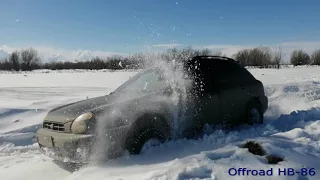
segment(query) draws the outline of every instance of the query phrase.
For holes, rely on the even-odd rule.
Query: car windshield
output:
[[[158,70],[157,70],[151,69],[153,70],[149,70],[141,72],[136,75],[117,88],[114,92],[117,93],[122,93],[130,91],[140,92],[142,93],[155,92],[160,90],[164,88],[166,83],[162,73]]]

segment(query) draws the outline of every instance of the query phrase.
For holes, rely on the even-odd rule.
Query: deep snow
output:
[[[0,177],[5,180],[18,179],[67,179],[127,179],[131,180],[156,179],[214,179],[218,180],[231,179],[295,179],[299,180],[314,179],[319,179],[320,160],[320,68],[314,67],[303,67],[304,68],[268,69],[250,69],[254,76],[265,84],[265,91],[269,98],[269,108],[265,116],[265,124],[252,127],[244,126],[235,131],[227,132],[219,130],[207,130],[207,135],[198,140],[188,140],[184,139],[168,142],[152,149],[141,155],[133,156],[127,156],[111,161],[104,165],[90,165],[72,173],[61,168],[50,159],[39,152],[38,147],[34,140],[34,136],[48,110],[61,104],[109,93],[136,72],[114,72],[92,71],[81,72],[69,71],[55,73],[51,71],[38,71],[34,73],[0,73]],[[239,146],[248,140],[253,140],[261,142],[268,154],[276,154],[284,157],[285,161],[275,165],[268,165],[264,157],[253,155]],[[274,175],[269,177],[237,176],[230,176],[227,169],[234,168],[265,169],[274,168]],[[293,176],[278,176],[277,170],[279,168],[293,168],[297,170],[303,167],[310,168],[315,168],[316,175],[307,177],[297,175]]]

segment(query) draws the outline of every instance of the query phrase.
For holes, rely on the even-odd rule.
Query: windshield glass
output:
[[[114,91],[115,92],[126,92],[130,91],[143,92],[155,92],[163,89],[166,85],[163,75],[159,70],[148,70],[140,73],[139,73],[127,81]]]

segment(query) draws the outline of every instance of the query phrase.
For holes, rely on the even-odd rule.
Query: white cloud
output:
[[[8,56],[8,52],[7,52],[1,48],[0,49],[0,60],[6,58]]]
[[[16,19],[16,22],[20,22],[20,19]]]

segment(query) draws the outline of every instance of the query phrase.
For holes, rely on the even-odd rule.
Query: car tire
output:
[[[246,123],[250,125],[259,124],[263,124],[263,114],[262,107],[261,103],[257,100],[253,100],[249,102],[247,106],[246,119]]]
[[[134,131],[127,139],[126,143],[125,144],[125,149],[129,151],[130,154],[140,154],[142,149],[146,142],[152,139],[156,139],[161,143],[163,143],[168,140],[169,128],[165,125],[163,123],[148,121],[151,123],[149,124],[154,124],[154,126],[148,126],[150,127],[142,126],[141,126]]]

